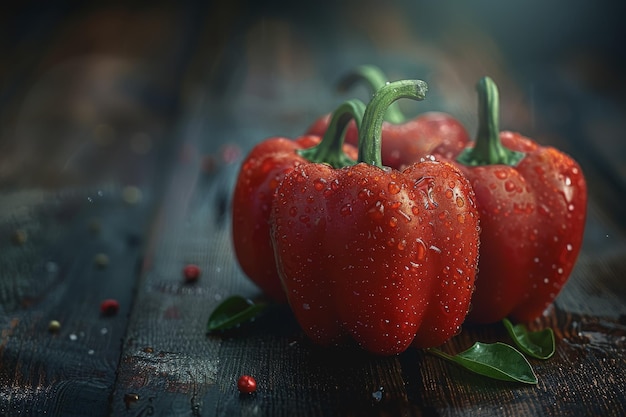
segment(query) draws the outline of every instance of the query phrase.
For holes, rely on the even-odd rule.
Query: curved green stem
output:
[[[500,139],[499,116],[499,95],[497,86],[490,77],[483,77],[477,84],[479,120],[479,124],[477,136],[474,147],[465,149],[457,158],[457,161],[465,165],[472,166],[503,164],[513,166],[517,165],[525,155],[524,153],[511,150],[503,146]]]
[[[337,87],[340,92],[345,92],[359,82],[363,82],[367,83],[371,91],[375,92],[384,85],[388,83],[388,79],[381,69],[372,65],[363,65],[357,67],[352,71],[344,76],[339,82]],[[405,122],[406,118],[396,103],[392,103],[388,108],[385,114],[385,121],[395,124],[399,124]]]
[[[415,100],[424,100],[428,88],[426,82],[419,80],[402,80],[386,84],[375,93],[365,110],[361,127],[359,130],[359,156],[358,161],[367,163],[375,166],[382,167],[381,144],[382,124],[384,120],[385,113],[390,104],[401,98],[407,98]]]
[[[332,114],[331,120],[321,142],[316,146],[311,148],[298,150],[299,154],[306,159],[315,163],[326,163],[330,165],[334,168],[341,168],[347,166],[354,165],[355,161],[348,157],[343,151],[343,147],[345,132],[348,125],[351,120],[355,121],[357,128],[360,131],[362,121],[366,106],[363,102],[357,99],[351,99],[339,105],[338,107]]]

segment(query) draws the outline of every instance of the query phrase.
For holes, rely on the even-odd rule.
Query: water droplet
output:
[[[504,187],[507,192],[511,192],[515,191],[516,187],[514,183],[511,181],[506,181],[504,185]]]
[[[498,169],[494,171],[494,173],[495,177],[502,180],[507,178],[508,176],[508,174],[506,170]]]
[[[373,219],[378,220],[383,218],[384,214],[384,207],[383,203],[379,200],[368,211],[369,216]]]
[[[397,222],[398,222],[396,217],[391,217],[389,221],[389,226],[395,228],[397,226]]]
[[[372,399],[376,402],[381,402],[383,398],[384,394],[384,390],[383,387],[379,387],[378,390],[374,391],[372,394]]]
[[[402,216],[402,217],[407,223],[411,221],[411,217],[408,214],[401,210],[399,210],[397,211],[400,216]]]
[[[413,188],[423,194],[425,198],[424,205],[426,209],[434,209],[438,207],[438,203],[434,199],[434,181],[432,177],[422,177],[415,182]]]
[[[430,249],[437,253],[441,253],[442,252],[440,248],[436,246],[432,245],[428,248]]]
[[[314,181],[314,188],[318,191],[320,191],[326,188],[326,180],[322,179],[323,178],[319,178]]]
[[[303,309],[306,310],[310,310],[310,305],[307,303],[303,303],[302,306]]]
[[[343,216],[348,216],[352,214],[353,208],[352,210],[352,205],[349,203],[347,203],[340,208],[340,214]]]
[[[538,207],[538,212],[543,215],[546,216],[550,215],[550,208],[543,204],[540,204]]]
[[[417,243],[416,250],[416,255],[418,260],[423,260],[425,256],[426,250],[426,246],[422,239],[417,238],[416,243]]]
[[[362,200],[366,200],[368,198],[372,196],[372,191],[366,188],[363,188],[358,194],[358,198]]]
[[[400,192],[401,188],[396,182],[392,181],[388,184],[388,191],[392,194],[396,194]]]

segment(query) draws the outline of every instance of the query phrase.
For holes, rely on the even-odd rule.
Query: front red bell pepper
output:
[[[476,195],[481,221],[481,239],[479,272],[468,321],[483,323],[497,322],[506,317],[519,321],[528,322],[540,316],[556,297],[567,280],[573,268],[581,246],[586,218],[587,188],[581,168],[575,160],[552,147],[544,147],[517,133],[499,131],[499,104],[497,86],[486,76],[478,83],[479,105],[479,129],[475,145],[466,149],[458,158],[458,165],[471,182]]]
[[[256,145],[244,159],[237,178],[232,199],[232,225],[233,241],[236,257],[243,272],[273,300],[279,302],[286,302],[286,298],[279,279],[270,238],[270,228],[269,219],[270,209],[276,188],[286,173],[297,165],[311,161],[328,163],[336,167],[352,164],[357,156],[357,149],[350,145],[343,145],[339,142],[321,141],[320,136],[306,135],[293,140],[282,137],[270,138]],[[332,137],[336,136],[336,127],[339,121],[332,121],[326,134]],[[363,112],[348,102],[339,108],[349,107],[352,112]],[[337,150],[331,146],[338,146]]]
[[[401,169],[430,154],[437,154],[449,159],[453,159],[463,150],[470,140],[470,136],[462,124],[448,113],[434,111],[426,112],[408,120],[397,107],[390,106],[386,111],[382,129],[382,163],[387,166],[395,167]],[[386,77],[379,68],[367,65],[359,67],[345,76],[339,86],[344,91],[357,82],[364,81],[368,84],[371,90],[375,91],[387,83]],[[330,114],[318,118],[308,129],[307,133],[321,136],[326,131],[330,118]],[[357,145],[358,139],[358,131],[352,122],[348,127],[345,138],[346,143]]]
[[[479,230],[474,194],[467,179],[452,164],[429,159],[400,171],[382,166],[380,152],[382,120],[385,108],[399,98],[423,99],[426,88],[422,81],[400,81],[381,88],[367,106],[359,136],[359,163],[339,169],[316,163],[302,163],[289,172],[277,188],[271,211],[272,237],[278,269],[291,307],[304,332],[315,342],[322,345],[334,345],[353,339],[368,352],[385,355],[398,354],[410,346],[431,347],[439,345],[458,333],[467,313],[473,288],[478,258]]]

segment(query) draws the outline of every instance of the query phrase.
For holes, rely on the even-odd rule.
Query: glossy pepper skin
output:
[[[485,76],[478,84],[480,123],[476,144],[459,156],[457,163],[471,183],[475,193],[481,221],[481,239],[479,271],[468,321],[479,323],[497,322],[506,317],[522,322],[527,322],[539,317],[558,295],[573,269],[582,242],[586,216],[587,188],[581,168],[575,160],[554,148],[541,146],[521,134],[498,130],[498,92],[495,83]]]
[[[315,342],[322,345],[337,345],[353,339],[364,349],[375,354],[388,355],[400,353],[410,346],[431,347],[440,345],[457,333],[466,316],[473,288],[478,258],[478,215],[470,184],[452,164],[430,160],[412,165],[402,171],[382,167],[380,163],[380,130],[382,122],[381,107],[386,109],[391,99],[424,97],[425,87],[422,82],[406,80],[393,84],[378,91],[366,109],[363,121],[358,164],[338,169],[323,164],[302,163],[287,174],[277,189],[271,212],[272,237],[279,273],[295,316],[306,334]]]
[[[321,137],[308,135],[293,140],[282,137],[270,138],[258,144],[251,150],[242,163],[235,185],[232,201],[232,229],[234,249],[238,262],[244,273],[275,302],[287,302],[277,271],[273,249],[271,245],[269,217],[271,205],[276,188],[287,172],[302,163],[309,162],[309,158],[321,161],[325,156],[324,149],[315,148],[321,143]],[[352,162],[357,156],[357,149],[347,144],[344,148],[346,160]],[[328,161],[332,163],[341,164],[341,161]]]
[[[401,169],[426,156],[436,154],[448,159],[453,159],[469,144],[470,136],[462,123],[448,113],[431,111],[423,113],[414,118],[407,120],[397,107],[391,105],[386,114],[382,129],[382,163],[387,166],[395,167]],[[369,65],[359,67],[342,79],[340,83],[340,90],[346,90],[354,84],[361,81],[368,83],[371,90],[375,91],[387,83],[386,78],[380,69]],[[330,119],[330,113],[317,119],[308,129],[306,133],[321,136],[327,129]],[[357,146],[358,140],[358,131],[353,121],[348,127],[345,136],[345,142]]]

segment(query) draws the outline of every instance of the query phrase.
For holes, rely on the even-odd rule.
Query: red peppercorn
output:
[[[238,380],[237,384],[238,390],[242,393],[247,394],[251,394],[255,392],[257,387],[256,380],[252,376],[246,375],[242,375]]]
[[[199,278],[200,274],[200,269],[197,265],[191,264],[184,266],[183,273],[186,281],[189,282],[194,282]]]
[[[117,313],[119,309],[119,303],[117,300],[113,299],[106,299],[101,302],[100,306],[100,310],[103,315],[110,316],[117,314]]]

